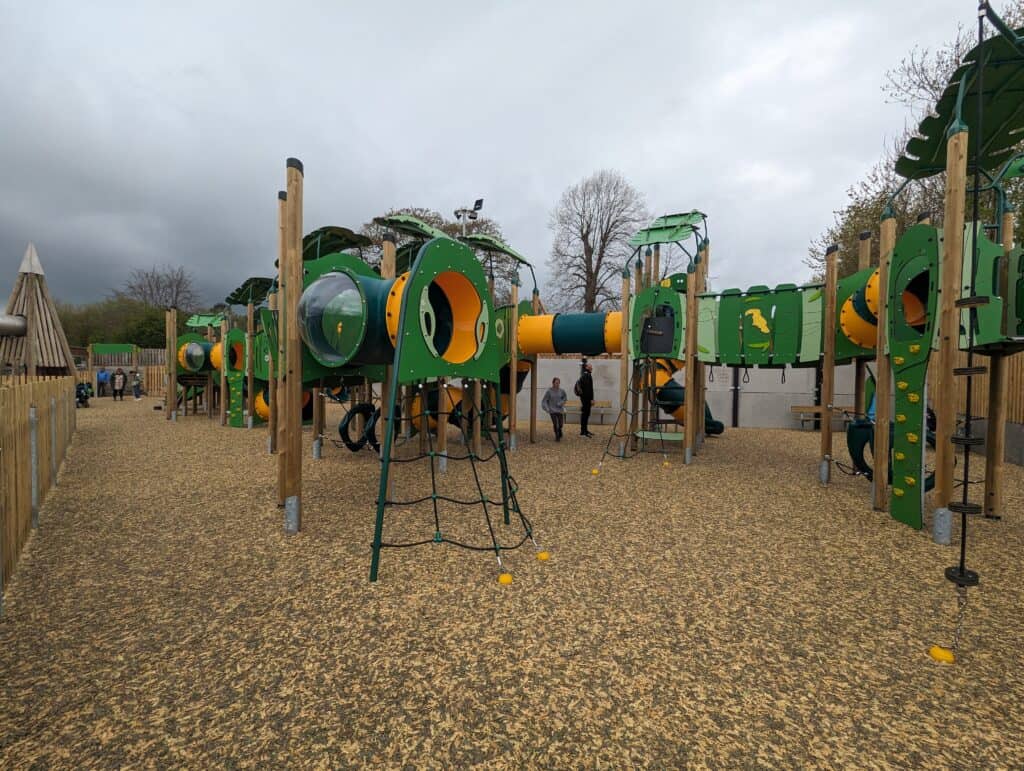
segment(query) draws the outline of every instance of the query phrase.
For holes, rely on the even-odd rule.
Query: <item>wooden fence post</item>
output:
[[[822,385],[821,390],[821,443],[819,477],[822,484],[826,485],[830,482],[832,455],[832,428],[834,393],[835,363],[835,344],[837,272],[838,268],[838,245],[831,245],[826,252],[826,270],[824,315],[822,323],[823,333]]]
[[[40,505],[38,442],[38,418],[37,409],[34,404],[30,404],[29,409],[30,448],[31,498],[31,526],[33,530],[39,528],[39,503]]]

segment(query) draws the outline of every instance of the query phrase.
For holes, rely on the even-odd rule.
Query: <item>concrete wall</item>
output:
[[[785,369],[785,383],[782,383],[782,371],[752,368],[745,372],[750,382],[743,383],[744,371],[740,371],[739,427],[801,428],[800,422],[790,410],[791,405],[814,405],[815,369]],[[570,400],[575,399],[572,388],[580,372],[580,358],[541,358],[539,367],[538,412],[542,419],[547,418],[539,408],[539,402],[554,377],[559,377]],[[725,367],[708,368],[708,404],[715,418],[730,426],[732,418],[732,371]],[[619,409],[619,360],[607,358],[589,359],[593,369],[596,401],[607,401],[612,403],[611,416],[606,422],[613,420]],[[837,368],[835,404],[849,408],[853,406],[854,368],[850,365]],[[529,376],[516,402],[522,422],[529,419]],[[837,419],[834,426],[842,428],[842,421]],[[675,377],[682,382],[680,372]]]

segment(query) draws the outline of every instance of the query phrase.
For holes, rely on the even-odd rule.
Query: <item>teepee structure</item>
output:
[[[45,275],[34,244],[29,243],[20,266],[18,276],[6,307],[7,319],[13,321],[13,317],[24,317],[24,329],[16,329],[14,334],[3,335],[7,325],[0,325],[0,372],[46,376],[72,375],[75,371],[75,363],[53,301],[46,284]]]

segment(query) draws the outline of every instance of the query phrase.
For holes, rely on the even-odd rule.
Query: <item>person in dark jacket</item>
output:
[[[582,371],[578,381],[576,391],[581,403],[580,424],[580,430],[581,436],[588,437],[595,436],[589,431],[588,424],[594,398],[594,388],[592,374],[592,366],[584,362],[582,366]]]

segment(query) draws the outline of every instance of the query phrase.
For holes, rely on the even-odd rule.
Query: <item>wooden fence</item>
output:
[[[161,363],[157,365],[141,365],[139,368],[143,376],[143,388],[146,394],[150,396],[162,397],[165,392],[165,385],[166,365]],[[79,370],[77,374],[77,381],[91,383],[96,394],[97,386],[94,368],[92,374],[87,370]],[[128,372],[130,365],[121,368]],[[112,372],[118,367],[107,367]],[[130,395],[130,382],[127,391]],[[110,395],[109,386],[106,395]],[[160,353],[166,355],[161,348]]]
[[[76,424],[74,393],[76,379],[72,377],[37,380],[0,386],[0,563],[0,610],[2,606],[2,588],[14,570],[19,556],[33,528],[38,526],[38,509],[51,487],[55,485],[59,468],[66,455]]]
[[[1006,421],[1013,423],[1024,423],[1024,353],[1008,357],[1005,361],[1007,370],[1008,389],[1006,409]],[[987,414],[989,390],[989,375],[973,376],[972,384],[971,415],[984,418]],[[966,377],[957,378],[959,391],[957,398],[958,412],[963,413],[966,408]],[[990,362],[989,357],[976,355],[974,364],[988,366]],[[967,366],[967,354],[961,351],[957,365],[960,367]]]

